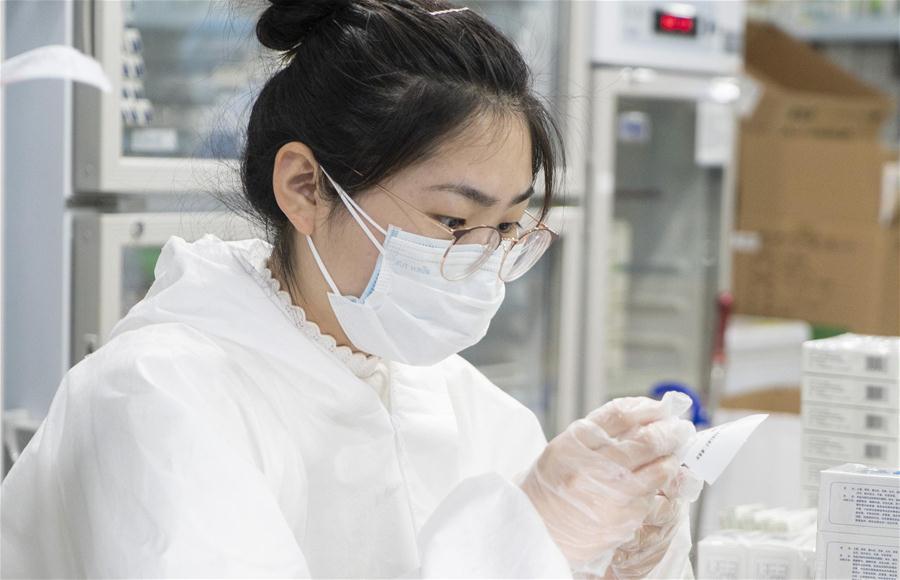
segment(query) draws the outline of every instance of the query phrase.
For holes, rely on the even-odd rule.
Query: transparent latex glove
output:
[[[550,442],[522,481],[521,487],[531,500],[557,544],[575,572],[603,573],[617,548],[631,539],[653,508],[657,492],[679,473],[680,463],[674,454],[696,435],[693,423],[676,418],[691,405],[690,399],[681,393],[669,392],[659,401],[643,397],[632,397],[613,400],[573,423]]]
[[[673,542],[679,525],[689,525],[687,514],[690,508],[690,504],[698,499],[704,482],[682,466],[675,478],[669,481],[654,498],[652,508],[633,538],[618,548],[615,553],[605,575],[607,579],[646,578],[668,552],[672,550],[679,552],[669,554],[668,561],[675,563],[680,570],[689,555],[691,547],[688,534],[681,536],[689,539],[679,542]]]

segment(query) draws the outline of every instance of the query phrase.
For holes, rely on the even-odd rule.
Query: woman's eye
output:
[[[466,219],[457,218],[446,216],[435,216],[438,221],[439,221],[449,228],[455,230],[460,228],[464,226],[466,222]]]
[[[498,225],[497,228],[503,235],[508,235],[512,236],[517,234],[520,227],[520,224],[517,222],[505,222]]]

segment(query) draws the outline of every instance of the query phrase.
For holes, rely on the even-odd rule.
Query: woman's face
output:
[[[530,136],[525,121],[517,116],[503,119],[480,119],[458,135],[445,143],[428,159],[402,171],[380,185],[412,206],[453,229],[470,226],[489,225],[514,234],[517,222],[521,221],[532,192],[532,165]],[[342,206],[331,218],[326,204],[320,204],[312,236],[329,272],[343,294],[359,296],[368,284],[379,252]],[[385,229],[390,225],[420,235],[447,239],[451,237],[446,230],[377,187],[354,197],[366,213]],[[317,270],[304,272],[303,277],[322,275]],[[306,243],[298,243],[293,247],[306,249]],[[378,240],[384,237],[373,229]]]

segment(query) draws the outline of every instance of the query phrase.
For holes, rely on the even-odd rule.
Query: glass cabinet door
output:
[[[715,299],[718,285],[717,273],[720,239],[723,166],[698,163],[697,134],[698,101],[642,96],[619,96],[615,105],[614,174],[612,253],[616,256],[610,279],[607,333],[611,355],[607,359],[609,396],[646,395],[655,384],[675,382],[704,393],[707,386]]]
[[[254,83],[263,80],[252,78],[253,72],[260,70],[257,60],[262,52],[253,35],[257,12],[250,3],[228,3],[205,0],[131,0],[123,3],[122,71],[121,78],[122,154],[126,156],[193,158],[238,158],[240,149],[242,129],[248,117]]]
[[[146,194],[239,188],[235,163],[242,146],[242,137],[255,93],[274,68],[275,56],[262,48],[254,36],[254,26],[262,5],[252,2],[217,0],[127,0],[103,1],[78,0],[75,5],[75,46],[97,58],[115,89],[109,94],[74,86],[74,164],[75,193]]]

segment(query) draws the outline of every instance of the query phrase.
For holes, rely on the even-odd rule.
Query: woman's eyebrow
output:
[[[527,200],[533,196],[535,192],[534,190],[534,186],[532,185],[524,192],[513,199],[510,203],[510,207],[517,205]]]
[[[491,207],[497,204],[499,200],[471,186],[464,184],[438,184],[426,188],[430,191],[439,190],[452,192],[462,196],[484,207]],[[515,197],[509,204],[510,208],[530,198],[534,193],[534,188],[532,185],[529,189]]]

